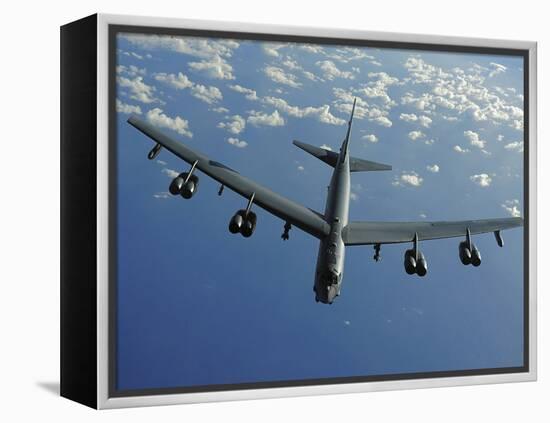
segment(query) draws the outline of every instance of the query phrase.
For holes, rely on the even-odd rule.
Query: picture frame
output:
[[[61,395],[94,408],[112,408],[311,395],[452,386],[536,380],[536,140],[537,102],[536,69],[537,47],[535,42],[375,32],[344,29],[316,28],[112,15],[96,14],[61,27]],[[500,365],[494,367],[407,371],[391,368],[384,373],[342,375],[326,377],[323,373],[316,377],[285,376],[245,376],[249,368],[243,367],[245,375],[219,376],[209,369],[195,380],[221,380],[216,383],[195,382],[183,386],[176,381],[158,386],[164,380],[171,380],[170,375],[175,369],[169,367],[153,367],[166,378],[157,380],[149,376],[153,371],[135,371],[143,366],[145,354],[135,359],[136,364],[121,370],[119,361],[134,359],[120,356],[122,343],[119,326],[132,327],[131,322],[122,318],[119,308],[132,302],[136,291],[124,291],[119,284],[122,278],[130,284],[129,273],[122,276],[120,262],[124,245],[120,234],[121,210],[130,192],[121,181],[125,181],[137,171],[125,171],[125,159],[120,148],[124,126],[124,137],[145,140],[143,133],[156,143],[131,147],[143,150],[143,167],[147,166],[147,151],[155,160],[162,144],[164,150],[174,151],[170,144],[163,144],[155,136],[187,137],[188,124],[162,109],[169,100],[168,88],[154,88],[155,99],[151,91],[132,91],[131,82],[146,84],[137,65],[134,75],[118,73],[119,66],[127,66],[118,59],[131,51],[120,48],[119,34],[137,34],[142,38],[129,42],[144,48],[135,55],[150,54],[153,62],[156,53],[160,57],[156,63],[166,61],[166,48],[162,40],[192,37],[207,40],[200,48],[210,48],[209,40],[232,40],[256,47],[263,43],[283,43],[331,48],[370,49],[384,52],[427,53],[457,55],[477,54],[481,56],[517,59],[521,66],[514,81],[523,84],[523,92],[514,92],[518,99],[505,104],[511,114],[517,113],[516,120],[524,140],[504,150],[513,150],[522,156],[513,156],[523,172],[516,177],[521,180],[522,194],[517,203],[503,203],[502,208],[516,213],[514,207],[522,209],[522,243],[518,248],[523,252],[520,272],[522,276],[521,295],[515,304],[521,312],[521,320],[514,323],[514,333],[521,333],[521,365]],[[305,112],[306,104],[294,105],[288,99],[281,103],[285,89],[297,89],[307,99],[307,78],[317,78],[315,82],[333,90],[340,87],[334,80],[336,73],[334,60],[328,56],[312,59],[320,75],[307,76],[298,62],[291,66],[303,73],[301,81],[280,72],[282,67],[273,65],[272,80],[285,81],[280,97],[269,91],[256,71],[246,75],[252,81],[258,81],[254,87],[245,87],[234,74],[218,76],[217,82],[226,97],[230,91],[257,97],[263,91],[263,103],[270,109],[248,113],[249,103],[244,103],[240,119],[247,113],[246,124],[253,127],[257,121],[275,117],[277,121],[286,121],[308,113],[324,113],[322,119],[341,122],[340,133],[344,137],[346,123],[350,129],[352,119],[363,118],[370,122],[367,104],[386,101],[387,91],[374,93],[364,101],[359,93],[353,98],[331,103],[338,110],[332,113],[327,109]],[[172,80],[172,87],[179,85],[181,90],[195,90],[193,97],[200,100],[209,113],[200,120],[218,128],[231,146],[248,144],[237,136],[240,132],[231,132],[231,114],[227,111],[218,116],[210,109],[224,106],[205,96],[205,89],[214,99],[220,91],[214,84],[208,85],[200,72],[225,72],[232,53],[224,51],[215,57],[221,61],[214,67],[205,61],[201,51],[190,54],[194,61],[180,62],[199,73],[189,76],[156,69],[154,78],[160,84],[171,78],[180,77],[179,81]],[[276,220],[281,214],[261,197],[262,191],[256,189],[248,201],[240,199],[240,203],[247,213],[252,206],[268,209],[278,217],[268,218],[260,215],[262,223],[269,219]],[[416,186],[426,179],[416,172],[402,173],[389,180],[394,187]],[[486,140],[480,139],[480,132],[460,127],[460,133],[472,144],[466,149],[492,154],[484,149]],[[404,90],[400,100],[385,116],[387,120],[412,120],[412,114],[398,109],[405,104],[407,94]],[[298,142],[298,146],[330,165],[330,151]],[[366,75],[364,70],[346,63],[349,80],[359,85],[359,79],[374,78]],[[485,188],[498,174],[477,173],[470,176],[471,182]],[[190,168],[183,162],[181,168],[186,177],[194,173],[195,167],[216,179],[215,171],[200,167],[201,157]],[[415,142],[416,132],[429,144],[428,132],[431,122],[408,133],[411,142]],[[386,251],[385,242],[355,241],[348,235],[347,245],[362,244],[378,246],[375,257],[379,254],[380,246]],[[420,260],[418,247],[424,233],[416,228],[413,247],[416,263]],[[125,85],[128,98],[150,95],[123,106],[119,94]],[[223,154],[216,154],[217,147],[212,150],[215,166],[226,166]],[[484,69],[486,80],[492,71],[497,75],[507,67],[496,62],[495,68]],[[362,160],[363,170],[385,170],[372,168],[382,163]],[[495,232],[498,244],[502,244],[500,226],[478,232]],[[242,68],[254,65],[256,58],[250,51],[250,59],[245,56]],[[437,74],[453,68],[451,63],[428,71]],[[128,107],[134,115],[140,111],[134,120],[118,110]],[[151,319],[161,308],[140,311]],[[226,298],[214,296],[213,305],[221,306]],[[301,228],[299,219],[293,222],[292,236]],[[432,122],[436,118],[428,113],[430,109],[417,109],[428,111],[421,116]],[[220,195],[224,187],[231,189],[232,180],[222,181]],[[146,37],[156,37],[156,51]],[[296,363],[303,365],[305,359],[296,353]],[[307,134],[309,122],[298,122]],[[392,78],[381,64],[379,73]],[[325,300],[316,295],[320,302],[331,303],[334,297]],[[273,328],[265,325],[264,330],[268,337]],[[196,233],[189,243],[201,242]],[[427,69],[428,63],[415,64],[420,69]],[[483,122],[483,117],[474,116],[472,122]],[[411,75],[395,77],[401,83]],[[470,242],[470,226],[467,227],[466,242]],[[121,378],[125,381],[127,388],[119,388]],[[133,344],[127,341],[124,347],[128,351]],[[284,209],[293,208],[292,204],[284,203]],[[230,284],[238,284],[241,280],[226,281]],[[261,166],[269,166],[269,156],[265,161]],[[163,166],[163,173],[170,174],[169,169]],[[311,267],[314,263],[303,263],[303,267]],[[299,288],[306,291],[308,281]],[[383,128],[390,132],[391,122]],[[497,116],[495,125],[503,125]],[[268,246],[262,253],[271,254]],[[247,160],[258,160],[257,154]],[[420,101],[411,94],[411,101]],[[472,237],[477,233],[472,225]],[[234,313],[238,315],[238,301]],[[135,317],[135,309],[128,313]],[[247,169],[236,169],[244,174]],[[389,243],[400,242],[390,238]],[[223,43],[216,46],[226,49]],[[496,115],[499,111],[488,110]]]

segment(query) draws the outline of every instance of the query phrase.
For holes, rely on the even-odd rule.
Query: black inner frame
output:
[[[529,372],[529,128],[529,50],[504,48],[460,46],[453,45],[338,38],[205,30],[123,25],[109,25],[108,34],[109,61],[108,65],[109,149],[109,277],[108,332],[109,352],[108,361],[109,375],[108,379],[109,397],[119,397],[206,392],[287,387],[342,384],[387,381],[504,374]],[[524,217],[523,264],[524,268],[523,313],[523,366],[516,367],[490,368],[380,375],[274,381],[159,388],[150,388],[130,390],[118,390],[116,385],[117,355],[117,254],[117,234],[116,230],[117,202],[117,186],[116,173],[117,159],[116,88],[116,35],[123,32],[130,33],[182,36],[193,36],[207,38],[226,38],[256,41],[287,42],[412,50],[518,56],[523,58],[524,84],[524,156],[523,167],[524,189],[523,195]]]

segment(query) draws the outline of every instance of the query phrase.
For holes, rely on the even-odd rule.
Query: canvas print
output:
[[[279,39],[249,35],[148,31],[118,30],[113,37],[113,147],[114,237],[111,250],[115,270],[110,282],[115,301],[111,308],[114,371],[112,385],[115,394],[178,392],[520,372],[526,367],[526,232],[524,108],[525,56],[508,51],[451,49],[390,44],[348,43],[336,40]]]

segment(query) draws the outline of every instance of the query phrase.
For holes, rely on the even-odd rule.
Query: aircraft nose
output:
[[[335,297],[337,297],[339,294],[338,290],[338,286],[339,285],[335,284],[327,287],[327,303],[329,303],[329,304],[333,302]]]

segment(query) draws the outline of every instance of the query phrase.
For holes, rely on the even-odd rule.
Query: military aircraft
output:
[[[374,245],[374,261],[380,260],[381,244],[412,243],[412,248],[406,249],[404,257],[404,267],[407,274],[425,276],[429,267],[426,258],[420,250],[420,241],[456,237],[465,237],[459,244],[459,259],[465,265],[480,266],[482,256],[472,240],[472,235],[493,232],[499,247],[503,246],[501,230],[522,226],[524,220],[518,217],[485,219],[481,220],[401,222],[361,221],[349,222],[348,217],[350,197],[350,174],[356,172],[392,170],[392,166],[349,156],[349,145],[356,100],[355,98],[344,141],[338,153],[294,140],[295,145],[334,168],[329,187],[324,215],[294,202],[243,176],[234,170],[188,147],[135,116],[128,118],[129,123],[154,141],[155,145],[148,155],[149,160],[155,159],[163,147],[189,164],[191,168],[174,178],[169,187],[170,194],[189,199],[197,192],[199,179],[196,174],[197,169],[221,184],[218,194],[221,195],[226,186],[247,199],[246,207],[237,211],[229,221],[229,230],[233,235],[238,233],[247,238],[253,234],[257,223],[257,217],[252,208],[254,204],[285,221],[282,239],[287,241],[292,224],[320,240],[313,291],[317,302],[332,304],[333,300],[340,294],[343,277],[346,246]]]

